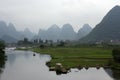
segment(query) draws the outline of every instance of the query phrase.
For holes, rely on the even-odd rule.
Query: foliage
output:
[[[33,49],[33,51],[40,53],[47,54],[51,55],[52,59],[50,62],[50,66],[55,66],[56,63],[62,63],[64,67],[65,66],[67,68],[76,67],[80,65],[81,66],[87,66],[85,65],[90,66],[95,66],[99,64],[99,65],[103,66],[108,64],[109,59],[113,58],[112,57],[111,49],[95,48],[89,48],[91,47],[87,48],[78,48],[74,47],[70,48],[69,46],[69,48],[63,47],[65,48],[61,47],[55,47],[57,48],[53,47],[55,48],[46,48],[42,49],[38,48]]]
[[[38,46],[42,49],[46,46],[42,44],[43,45]]]
[[[3,68],[5,63],[6,58],[5,53],[3,49],[5,48],[4,42],[0,41],[0,71],[1,73],[1,68]]]
[[[0,41],[0,51],[2,51],[5,47],[5,43],[2,41]]]
[[[32,45],[32,42],[29,41],[28,38],[24,38],[24,40],[20,40],[16,43],[20,46],[21,45],[25,46],[29,46]]]
[[[61,47],[65,46],[65,42],[64,41],[60,41],[58,45],[57,46]]]
[[[113,57],[114,61],[120,63],[120,49],[113,49],[112,52]]]

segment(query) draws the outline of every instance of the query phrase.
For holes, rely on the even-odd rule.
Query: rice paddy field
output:
[[[75,68],[79,66],[85,67],[86,66],[90,67],[94,67],[98,65],[100,66],[104,66],[108,65],[108,64],[112,58],[112,49],[108,48],[104,48],[90,47],[85,47],[81,48],[83,47],[78,48],[74,47],[56,47],[52,48],[48,47],[50,48],[39,49],[41,48],[33,48],[32,51],[42,54],[47,54],[51,56],[53,58],[50,61],[50,65],[48,66],[55,66],[56,63],[60,63],[65,67],[69,69],[70,68]]]

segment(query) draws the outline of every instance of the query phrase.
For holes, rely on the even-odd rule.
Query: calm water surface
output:
[[[8,56],[8,60],[6,61],[5,68],[4,68],[2,73],[0,73],[0,80],[115,80],[111,78],[110,75],[112,76],[112,71],[110,70],[105,70],[102,68],[101,67],[98,71],[96,68],[91,68],[87,70],[85,69],[79,70],[75,69],[71,69],[71,72],[67,74],[57,75],[56,74],[54,71],[49,71],[49,68],[45,65],[46,61],[49,61],[51,59],[49,55],[36,54],[36,56],[33,56],[33,53],[35,52],[27,51],[14,51],[8,50],[10,51],[6,51],[6,55]],[[108,75],[108,73],[111,73],[111,74]]]

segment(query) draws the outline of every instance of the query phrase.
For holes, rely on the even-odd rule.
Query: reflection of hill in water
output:
[[[105,70],[108,74],[108,75],[116,80],[120,80],[120,70],[109,69],[105,69]]]
[[[16,54],[12,53],[11,54],[7,54],[8,58],[8,60],[6,61],[8,61],[10,65],[15,64],[13,63],[17,60],[15,59],[21,57],[25,57],[27,59],[28,59],[30,55],[29,56],[29,52],[25,51],[25,52],[24,51],[20,51],[21,53],[21,54]],[[26,54],[22,54],[23,53],[25,53]],[[18,50],[17,52],[19,52]],[[24,55],[25,56],[23,56],[23,55]]]
[[[16,58],[16,55],[12,54],[8,54],[7,57],[8,55],[8,60],[11,66],[13,64]]]

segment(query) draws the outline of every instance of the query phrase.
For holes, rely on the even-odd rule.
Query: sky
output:
[[[24,30],[25,28],[29,28],[32,32],[36,33],[40,30],[38,29],[47,29],[54,24],[56,24],[60,27],[62,27],[63,24],[70,23],[73,27],[76,32],[85,24],[87,23],[88,24],[92,27],[94,28],[103,18],[111,8],[112,8],[116,5],[120,5],[120,0],[0,0],[0,21],[4,21],[8,23],[10,23],[10,22],[14,24],[16,29],[20,31],[20,30]]]

